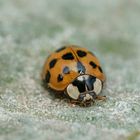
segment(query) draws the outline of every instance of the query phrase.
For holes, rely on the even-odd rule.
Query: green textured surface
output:
[[[136,140],[140,139],[140,78],[139,74],[140,68],[140,3],[138,0],[119,0],[115,1],[111,0],[106,1],[102,0],[68,0],[57,0],[53,1],[49,0],[40,0],[36,1],[32,0],[0,0],[0,140],[64,140],[62,139],[75,140],[79,139],[82,140]],[[77,106],[73,107],[61,99],[56,99],[49,95],[47,91],[42,88],[40,80],[40,73],[46,57],[54,50],[65,44],[77,44],[87,48],[95,53],[99,57],[107,76],[107,83],[103,94],[107,96],[107,102],[97,101],[92,107],[84,108]]]

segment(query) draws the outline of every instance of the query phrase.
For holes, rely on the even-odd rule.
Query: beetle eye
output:
[[[95,99],[96,98],[96,94],[93,90],[93,92],[90,92],[90,95]]]
[[[84,100],[85,95],[81,93],[80,92],[79,99],[80,101]]]

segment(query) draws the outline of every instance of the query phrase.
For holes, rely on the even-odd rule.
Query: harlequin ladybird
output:
[[[50,88],[56,91],[59,91],[65,94],[70,98],[72,102],[77,103],[81,105],[87,106],[88,105],[95,101],[95,99],[99,99],[104,100],[106,96],[99,96],[99,94],[102,90],[105,79],[105,75],[96,56],[91,52],[84,48],[74,45],[69,45],[58,49],[48,57],[44,65],[42,73],[42,79],[45,85]]]

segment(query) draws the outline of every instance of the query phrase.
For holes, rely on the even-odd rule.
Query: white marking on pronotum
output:
[[[89,75],[82,75],[77,78],[79,81],[83,81],[88,79],[89,77]]]
[[[84,76],[79,76],[77,79],[77,80],[82,81],[84,81]]]
[[[78,90],[77,86],[73,86],[72,84],[69,84],[67,88],[67,93],[70,97],[74,99],[78,99],[78,98],[80,94],[79,90]]]
[[[96,78],[96,81],[94,83],[94,91],[96,94],[97,95],[101,92],[102,88],[102,84],[101,80],[100,80]]]

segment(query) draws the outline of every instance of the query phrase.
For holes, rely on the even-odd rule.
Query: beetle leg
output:
[[[98,96],[100,95],[96,96],[96,99],[99,100],[105,101],[107,97],[105,96]]]
[[[70,100],[69,98],[68,103],[72,104],[76,104],[74,105],[81,103],[79,101],[71,99]]]

